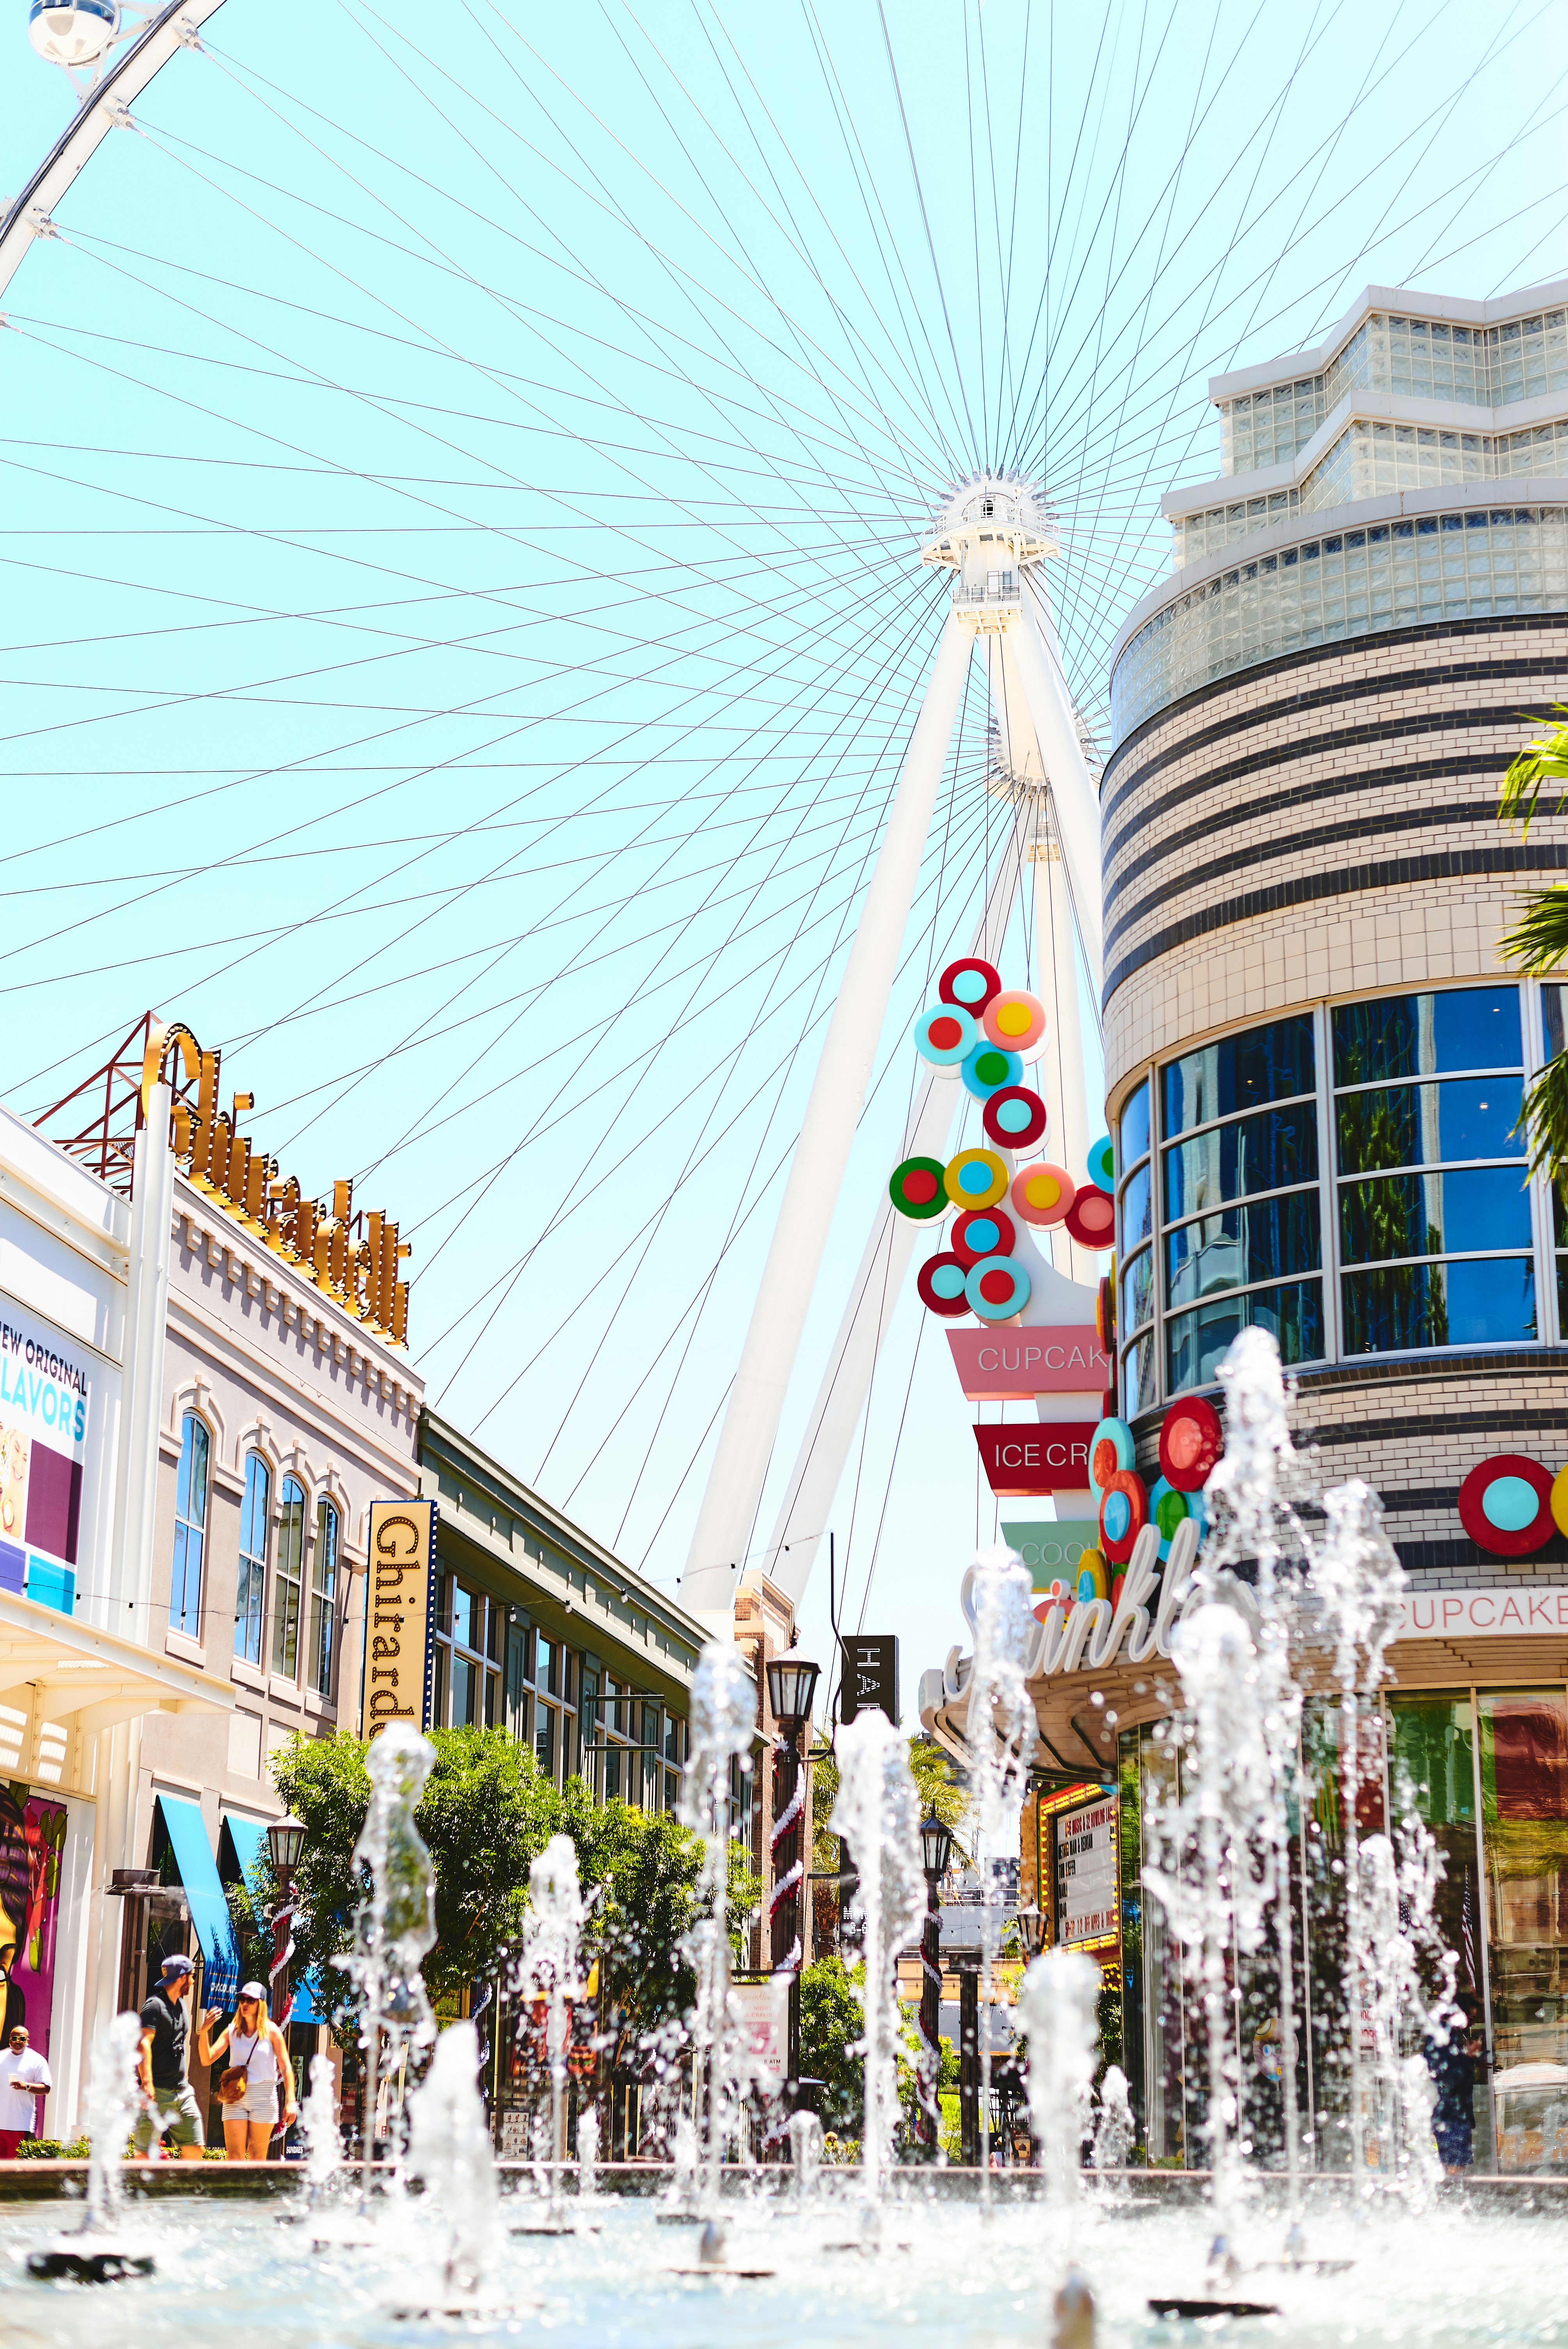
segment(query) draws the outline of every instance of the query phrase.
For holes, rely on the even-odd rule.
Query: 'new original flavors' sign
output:
[[[0,1294],[0,1586],[73,1612],[76,1570],[81,1533],[84,1475],[103,1447],[108,1422],[102,1367],[88,1350],[9,1299]]]

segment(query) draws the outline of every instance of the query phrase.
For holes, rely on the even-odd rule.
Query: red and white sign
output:
[[[1103,1939],[1119,1930],[1117,1840],[1119,1797],[1111,1794],[1060,1816],[1056,1822],[1057,1940],[1066,1944]]]
[[[1568,1588],[1494,1587],[1410,1594],[1403,1602],[1401,1625],[1396,1639],[1546,1636],[1568,1637]]]
[[[1012,1425],[997,1423],[975,1425],[974,1433],[992,1491],[1001,1495],[1026,1495],[1087,1489],[1088,1483],[1088,1448],[1095,1423],[1086,1419]]]
[[[946,1333],[963,1392],[972,1401],[1028,1400],[1038,1394],[1090,1395],[1098,1401],[1113,1382],[1114,1368],[1092,1325],[1012,1327],[1000,1330],[954,1328]]]
[[[788,2072],[789,1975],[779,1973],[764,1981],[735,1983],[729,1993],[739,2017],[754,2074],[765,2089],[782,2083]]]

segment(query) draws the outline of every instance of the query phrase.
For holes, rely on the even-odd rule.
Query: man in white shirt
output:
[[[28,2031],[19,2024],[11,2030],[7,2050],[0,2058],[0,2159],[16,2158],[22,2139],[36,2135],[42,2099],[52,2088],[52,2076],[45,2058],[30,2050]]]

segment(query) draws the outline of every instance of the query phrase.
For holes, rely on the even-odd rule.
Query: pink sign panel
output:
[[[0,1787],[0,1992],[4,1999],[3,2027],[6,2033],[20,2023],[28,2028],[32,2048],[44,2056],[48,2052],[62,1857],[67,1820],[66,1805]]]
[[[1088,1482],[1088,1445],[1095,1428],[1088,1420],[1013,1424],[996,1423],[975,1425],[974,1432],[992,1491],[1001,1495],[1023,1495],[1086,1489]]]
[[[1047,1326],[987,1329],[952,1329],[946,1334],[964,1393],[972,1401],[1026,1400],[1039,1394],[1101,1393],[1113,1383],[1113,1366],[1091,1325]]]

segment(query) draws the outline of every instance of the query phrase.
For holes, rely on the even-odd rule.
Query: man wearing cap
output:
[[[178,1954],[163,1960],[161,1989],[150,1992],[141,2010],[137,2074],[144,2100],[134,2129],[137,2150],[146,2152],[156,2138],[177,2148],[181,2158],[198,2161],[203,2155],[203,2130],[194,2094],[186,2076],[187,2017],[183,2003],[191,1984],[192,1969],[190,1959]]]
[[[52,2077],[46,2060],[30,2049],[28,2030],[19,2023],[9,2031],[7,2050],[0,2058],[0,2160],[15,2158],[23,2138],[36,2135],[41,2101],[52,2088]]]

